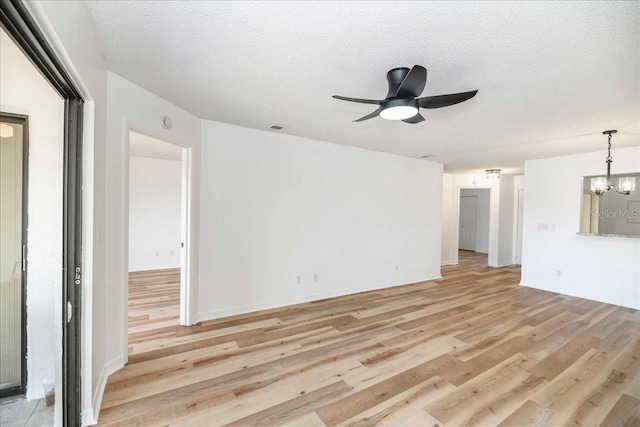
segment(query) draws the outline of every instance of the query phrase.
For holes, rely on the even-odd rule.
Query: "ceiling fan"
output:
[[[376,100],[352,98],[336,95],[332,96],[336,99],[353,102],[379,105],[378,109],[372,113],[353,121],[358,122],[379,116],[388,120],[401,120],[406,123],[416,124],[425,120],[419,112],[419,108],[431,109],[444,107],[460,103],[472,98],[476,95],[477,90],[459,93],[417,98],[423,91],[426,85],[427,71],[424,67],[415,64],[412,69],[401,67],[390,70],[387,74],[389,88],[386,98],[382,100]]]

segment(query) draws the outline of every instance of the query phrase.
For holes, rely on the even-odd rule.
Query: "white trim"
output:
[[[181,247],[180,298],[180,325],[187,326],[195,324],[194,317],[194,298],[193,283],[192,252],[193,231],[192,227],[193,185],[193,149],[183,147],[181,160],[182,172],[181,184],[182,188],[181,203]]]
[[[502,262],[497,264],[496,267],[503,267],[507,266],[516,265],[511,261],[505,261],[507,262]]]
[[[458,264],[458,260],[444,260],[446,261],[441,261],[441,266],[452,265],[456,265]]]
[[[206,321],[235,315],[251,313],[258,311],[286,307],[292,305],[311,302],[329,298],[355,294],[365,292],[400,286],[413,284],[426,281],[441,279],[442,277],[439,273],[431,276],[421,276],[395,281],[380,282],[376,284],[353,288],[346,289],[338,293],[319,293],[302,298],[293,298],[265,303],[258,303],[212,311],[199,314],[198,321]]]
[[[603,298],[597,298],[591,295],[576,293],[578,292],[567,293],[569,292],[559,292],[557,287],[538,286],[527,285],[520,282],[520,286],[536,289],[544,291],[550,292],[561,295],[565,295],[589,300],[618,306],[630,308],[636,310],[640,310],[640,305],[634,305],[630,303],[621,304],[620,301],[616,301],[611,299]]]
[[[119,357],[105,364],[96,385],[96,391],[92,400],[93,411],[90,409],[86,409],[82,411],[82,425],[85,426],[97,424],[101,407],[101,405],[109,376],[124,367],[124,361]]]

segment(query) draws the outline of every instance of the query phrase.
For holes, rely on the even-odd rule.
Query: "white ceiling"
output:
[[[178,146],[141,134],[134,132],[130,132],[129,137],[129,156],[170,160],[181,161],[182,148]]]
[[[526,159],[602,150],[604,159],[606,140],[601,131],[614,128],[620,130],[613,140],[614,148],[640,144],[640,2],[598,2],[288,2],[110,1],[86,1],[109,67],[114,72],[203,118],[266,130],[273,124],[285,126],[280,132],[413,157],[431,155],[450,172],[469,172],[495,167],[518,173]],[[392,68],[420,64],[429,70],[424,96],[479,89],[476,98],[458,105],[435,110],[421,110],[427,121],[414,125],[377,118],[356,124],[351,121],[375,110],[375,106],[332,100],[331,94],[367,98],[383,98],[387,92],[386,72]]]

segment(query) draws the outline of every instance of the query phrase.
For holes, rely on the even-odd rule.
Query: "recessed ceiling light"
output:
[[[276,130],[281,130],[284,128],[281,126],[277,125],[273,125],[269,128]]]

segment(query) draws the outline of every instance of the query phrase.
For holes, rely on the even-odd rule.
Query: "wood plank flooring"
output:
[[[99,419],[100,425],[253,426],[558,426],[567,425],[640,426],[640,313],[634,310],[519,286],[519,267],[487,268],[485,255],[461,251],[460,265],[443,267],[442,279],[210,321],[188,328],[178,326],[179,278],[175,271],[131,274],[130,363],[109,378]]]

